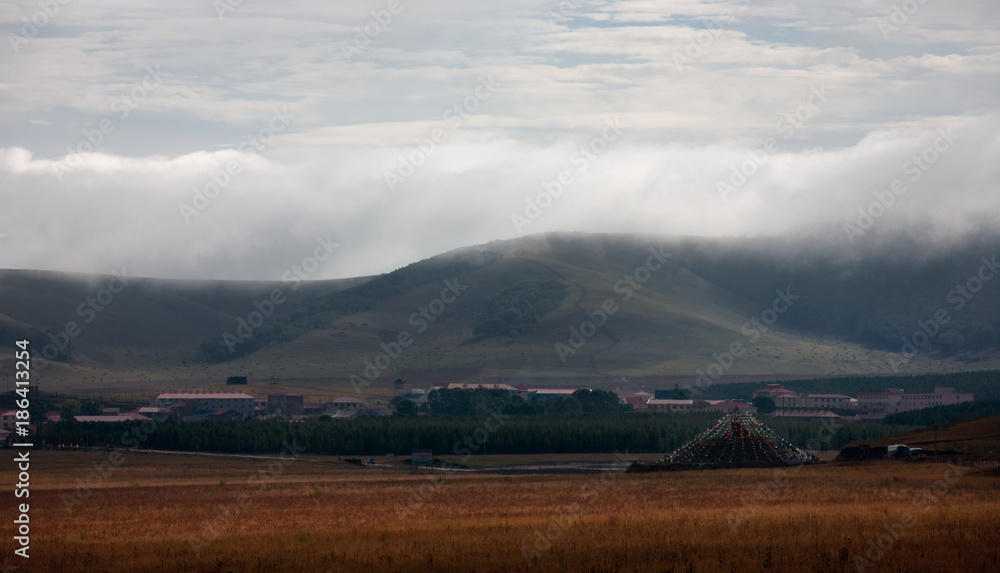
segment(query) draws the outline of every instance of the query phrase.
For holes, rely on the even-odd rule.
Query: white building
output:
[[[858,400],[846,395],[838,394],[807,394],[803,399],[803,405],[806,408],[823,409],[835,408],[844,409],[854,409],[858,407]]]
[[[737,400],[704,400],[682,399],[661,399],[651,398],[646,401],[647,411],[655,413],[709,412],[727,412],[738,407],[742,411],[756,414],[757,408],[745,402]]]

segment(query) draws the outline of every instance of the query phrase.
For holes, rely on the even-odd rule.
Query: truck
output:
[[[908,446],[901,444],[895,444],[887,446],[887,458],[908,458],[910,455],[910,450]]]

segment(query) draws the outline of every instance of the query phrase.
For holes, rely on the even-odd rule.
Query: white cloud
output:
[[[37,32],[0,60],[0,200],[16,207],[0,212],[0,231],[9,235],[0,248],[0,266],[104,272],[121,263],[157,276],[274,278],[320,234],[335,233],[344,245],[324,277],[380,272],[447,249],[516,234],[509,217],[563,169],[574,169],[571,154],[598,134],[607,118],[617,117],[627,126],[623,137],[525,230],[638,231],[705,234],[765,233],[818,224],[839,225],[898,174],[907,157],[922,150],[940,125],[959,125],[963,138],[877,224],[936,221],[934,229],[954,231],[996,212],[997,93],[1000,86],[1000,7],[988,0],[955,6],[929,2],[883,36],[893,4],[861,0],[836,4],[790,2],[632,1],[409,2],[348,61],[341,51],[387,2],[247,4],[219,18],[209,5],[150,2],[139,7],[110,0],[68,4]],[[769,137],[777,138],[781,149],[728,201],[721,200],[715,183]],[[226,161],[239,160],[244,172],[187,225],[177,211]],[[440,127],[446,135],[412,177],[390,192],[383,176]],[[286,106],[296,117],[258,156],[234,151],[243,139],[267,126],[274,109]],[[115,129],[61,181],[52,171],[105,117]],[[829,97],[787,140],[775,126],[822,85]],[[474,95],[480,77],[492,77],[499,86],[456,126],[442,116]],[[115,102],[142,82],[148,67],[159,68],[163,79],[122,119]],[[24,1],[4,7],[0,20],[14,36],[39,5]],[[676,55],[691,58],[679,70]]]

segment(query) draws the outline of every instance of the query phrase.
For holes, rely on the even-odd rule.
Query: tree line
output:
[[[506,415],[532,416],[543,415],[584,414],[605,414],[631,412],[631,405],[621,404],[619,397],[613,392],[601,390],[580,389],[575,391],[570,395],[559,395],[536,401],[528,401],[506,390],[481,388],[469,389],[451,389],[443,388],[431,391],[425,404],[418,407],[406,398],[395,398],[392,403],[398,416],[412,416],[421,411],[433,416],[462,417],[473,416],[482,417],[498,411]]]
[[[563,283],[553,280],[532,280],[521,282],[505,289],[493,297],[486,303],[483,313],[477,316],[473,331],[474,336],[483,338],[495,336],[518,336],[533,332],[539,320],[557,308],[568,292],[567,286]]]
[[[306,453],[345,456],[362,456],[386,454],[409,455],[413,449],[431,449],[437,456],[470,452],[490,454],[539,454],[626,451],[637,453],[670,453],[716,422],[721,416],[717,413],[667,415],[659,414],[573,414],[557,416],[523,416],[492,412],[483,416],[445,417],[427,416],[403,418],[393,417],[294,423],[264,420],[201,422],[168,422],[138,421],[107,423],[66,421],[44,424],[40,437],[49,446],[67,445],[104,446],[235,453],[272,453],[281,451],[284,443],[293,443]],[[818,444],[824,449],[839,449],[851,441],[879,438],[909,430],[910,426],[857,424],[847,423],[836,429],[829,440]],[[779,435],[799,447],[804,447],[816,438],[830,435],[819,422],[764,418],[765,423]]]
[[[887,415],[885,419],[885,423],[919,426],[929,426],[949,424],[968,419],[980,417],[996,416],[1000,415],[1000,400],[975,401],[951,405],[939,406],[918,410],[903,412]]]

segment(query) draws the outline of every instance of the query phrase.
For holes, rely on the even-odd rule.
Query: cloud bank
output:
[[[463,3],[388,1],[317,6],[293,2],[276,5],[223,1],[199,5],[56,2],[57,11],[26,2],[9,3],[0,13],[6,33],[0,90],[0,267],[102,272],[125,266],[131,274],[162,277],[275,279],[312,252],[318,238],[329,237],[341,246],[314,278],[335,278],[384,272],[452,248],[531,233],[552,231],[629,232],[710,235],[772,234],[818,227],[834,228],[848,247],[866,239],[869,229],[905,229],[947,239],[984,225],[997,227],[999,166],[1000,9],[993,1],[962,4],[855,2],[833,5],[791,2],[555,2]]]

